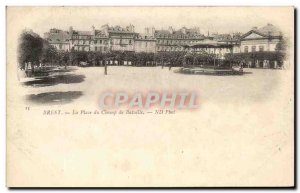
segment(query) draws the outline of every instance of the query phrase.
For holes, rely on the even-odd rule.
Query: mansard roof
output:
[[[143,40],[146,41],[152,41],[150,40],[155,41],[156,40],[155,37],[144,34],[138,34],[134,37],[136,37],[135,40],[140,41],[138,40],[143,41]]]
[[[106,38],[107,36],[103,31],[99,30],[95,30],[95,37],[98,38],[96,37],[101,37],[102,39],[102,37]]]
[[[73,31],[73,34],[80,35],[91,36],[92,35],[92,31]]]
[[[47,32],[44,34],[44,38],[51,43],[64,43],[68,42],[70,38],[70,34],[66,31],[58,30],[56,29],[55,31],[51,30],[49,31],[51,32]]]
[[[213,39],[213,40],[226,42],[227,41],[239,41],[241,37],[241,34],[237,33],[233,34],[216,34],[212,35]]]
[[[154,36],[157,38],[175,38],[182,39],[180,38],[187,39],[204,39],[204,35],[201,34],[192,29],[186,29],[186,27],[183,31],[183,27],[182,29],[174,31],[164,30],[155,30]],[[185,33],[184,31],[185,29]]]
[[[130,26],[124,27],[126,28],[117,25],[116,26],[112,26],[108,27],[108,32],[117,33],[136,33],[132,30],[134,29],[130,29]]]

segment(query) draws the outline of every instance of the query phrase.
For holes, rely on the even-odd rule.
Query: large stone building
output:
[[[134,30],[134,26],[130,24],[130,25],[124,28],[120,27],[121,26],[109,27],[108,25],[102,26],[102,30],[103,30],[105,34],[108,34],[109,40],[109,50],[114,51],[134,51],[134,41],[135,37],[137,34]]]
[[[69,51],[70,49],[70,37],[69,32],[60,30],[54,28],[49,30],[51,31],[44,33],[44,39],[45,39],[53,46],[58,50],[61,51]]]
[[[199,28],[195,28],[189,29],[185,27],[182,28],[178,30],[174,30],[173,27],[169,27],[168,30],[155,30],[154,35],[156,39],[156,45],[157,49],[156,50],[157,52],[168,51],[182,51],[184,50],[186,45],[194,44],[199,43],[204,41],[205,39],[204,35],[200,34],[200,32]]]
[[[107,25],[103,25],[98,31],[93,25],[90,31],[78,31],[70,27],[69,31],[65,31],[57,29],[52,29],[44,34],[44,38],[48,40],[50,44],[57,48],[57,50],[70,51],[70,50],[85,51],[109,52],[109,51],[132,52],[139,52],[154,53],[159,52],[182,51],[202,52],[213,53],[217,55],[219,59],[223,59],[226,54],[231,53],[264,52],[274,52],[278,43],[282,40],[282,34],[276,27],[271,24],[269,24],[261,28],[254,28],[243,35],[241,33],[229,34],[220,34],[216,33],[211,35],[207,34],[206,36],[200,33],[199,28],[189,28],[183,27],[178,30],[173,29],[173,27],[170,27],[166,30],[156,30],[154,27],[146,28],[144,33],[136,33],[133,25],[126,26],[125,28],[118,26],[111,26]],[[247,61],[249,67],[277,67],[276,61]]]
[[[93,41],[91,43],[91,51],[103,52],[107,52],[108,51],[110,46],[109,35],[107,31],[103,30],[96,30],[94,26],[92,26],[92,35]]]
[[[59,50],[67,51],[71,50],[80,51],[97,51],[101,52],[116,51],[135,51],[135,47],[134,42],[138,35],[138,34],[134,32],[134,26],[130,25],[125,28],[118,26],[111,27],[107,25],[103,25],[100,30],[96,30],[93,25],[91,31],[82,31],[74,30],[71,26],[68,31],[64,31],[56,29],[52,29],[44,34],[44,38],[49,41],[49,43],[55,47]]]
[[[138,35],[135,40],[135,49],[134,47],[135,52],[139,52],[154,53],[156,52],[156,40],[155,38],[150,36],[150,37],[146,35]]]
[[[92,33],[92,31],[77,31],[72,29],[74,28],[70,27],[69,31],[70,39],[70,47],[72,50],[81,51],[91,51],[91,46],[93,41],[94,41]]]
[[[259,28],[255,27],[251,30],[243,35],[240,40],[241,53],[242,52],[248,52],[267,51],[275,51],[276,47],[277,44],[281,41],[282,37],[282,35],[279,29],[271,24],[267,24],[266,26]]]
[[[135,39],[135,51],[138,52],[155,53],[156,51],[156,38],[154,37],[155,29],[155,28],[151,27],[153,28],[145,28],[145,29],[144,33],[138,34]]]
[[[44,34],[44,37],[54,46],[59,50],[70,51],[68,50],[85,51],[98,51],[102,52],[115,51],[130,51],[151,53],[169,51],[181,51],[190,49],[187,46],[205,42],[210,39],[199,32],[199,28],[193,28],[189,29],[185,27],[175,31],[171,26],[168,30],[155,30],[155,28],[145,28],[145,33],[136,33],[133,25],[126,26],[125,28],[118,26],[110,26],[106,24],[101,27],[100,30],[96,30],[94,25],[90,31],[78,31],[70,27],[69,31],[65,31],[54,29],[52,29]]]
[[[255,27],[251,30],[243,35],[240,40],[240,49],[241,53],[264,53],[268,52],[271,53],[276,51],[277,44],[281,42],[283,37],[281,31],[276,27],[271,24],[267,24],[266,26],[259,28]],[[278,61],[274,60],[270,61],[265,59],[258,59],[254,61],[247,61],[247,66],[252,67],[274,68],[278,68]]]

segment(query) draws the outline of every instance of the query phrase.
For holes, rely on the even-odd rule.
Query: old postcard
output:
[[[294,7],[62,7],[21,7],[7,7],[7,163],[7,187],[294,187],[294,68]]]

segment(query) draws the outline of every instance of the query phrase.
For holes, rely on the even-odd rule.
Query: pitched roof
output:
[[[224,42],[229,41],[239,41],[241,36],[241,34],[236,33],[234,34],[214,34],[213,36],[213,40],[220,41],[226,41]]]
[[[70,36],[68,32],[67,31],[57,30],[57,31],[53,32],[55,31],[46,32],[44,35],[44,38],[48,40],[51,43],[64,43],[68,42],[68,41],[70,38]]]
[[[258,28],[255,28],[244,34],[241,38],[245,38],[246,37],[252,33],[255,33],[261,36],[266,37],[278,37],[282,36],[282,34],[280,30],[276,27],[271,24],[267,24],[267,25],[257,29]]]
[[[154,37],[143,34],[137,34],[135,37],[137,38],[134,40],[139,41],[155,41],[156,39]]]

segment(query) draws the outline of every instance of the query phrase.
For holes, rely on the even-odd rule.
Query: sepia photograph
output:
[[[104,6],[7,6],[6,11],[6,66],[7,86],[6,170],[6,187],[209,187],[213,188],[224,187],[236,188],[247,187],[295,187],[294,121],[295,39],[295,8],[291,6],[281,7],[210,7],[188,6],[184,7],[152,6],[147,7],[139,6],[116,7]]]

